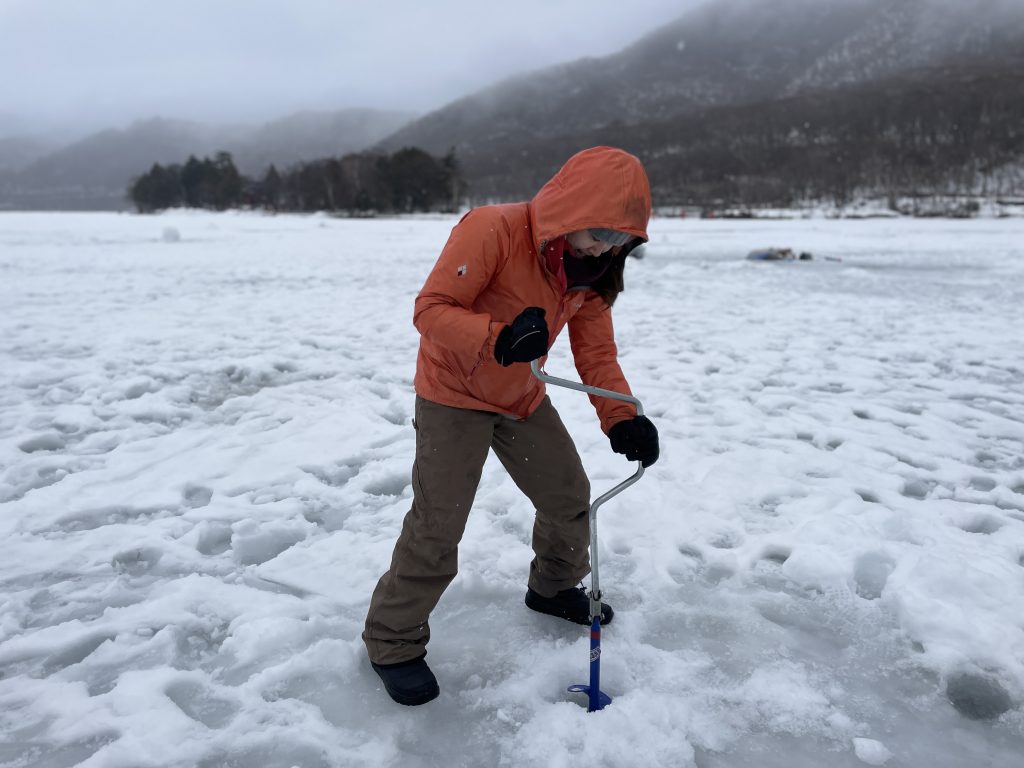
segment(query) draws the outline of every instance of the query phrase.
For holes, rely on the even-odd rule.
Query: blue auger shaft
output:
[[[589,699],[588,712],[593,712],[602,709],[604,705],[601,701],[600,682],[601,629],[600,616],[595,616],[592,621],[591,630],[590,657],[590,678],[588,695]]]

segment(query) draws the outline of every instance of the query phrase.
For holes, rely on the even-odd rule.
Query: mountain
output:
[[[29,165],[36,160],[55,150],[52,142],[25,135],[13,135],[0,138],[0,173],[7,171],[18,171]]]
[[[262,174],[271,163],[281,168],[303,161],[343,155],[363,150],[412,120],[416,115],[405,112],[364,109],[349,109],[338,112],[303,112],[266,124],[241,141],[230,146],[240,171],[252,175]]]
[[[978,0],[969,4],[944,0],[719,0],[694,10],[608,58],[582,60],[516,77],[457,101],[415,121],[380,143],[385,150],[412,144],[436,153],[454,147],[472,179],[472,167],[506,148],[586,133],[611,124],[639,125],[719,107],[761,103],[809,92],[894,78],[913,70],[942,67],[1024,66],[1024,4],[1016,0]]]
[[[812,91],[757,103],[714,107],[636,126],[615,122],[594,130],[508,144],[503,152],[474,156],[462,168],[478,200],[527,199],[573,153],[591,145],[614,145],[638,155],[647,167],[653,194],[659,204],[709,207],[788,206],[807,201],[832,200],[842,204],[864,196],[887,198],[895,208],[897,199],[936,195],[1024,197],[1024,68],[941,67],[916,70],[883,80]]]
[[[9,163],[7,173],[0,175],[0,207],[35,208],[128,208],[124,193],[131,181],[155,164],[183,163],[190,155],[207,156],[221,150],[232,152],[241,171],[260,175],[271,162],[281,167],[303,160],[360,151],[413,118],[410,113],[356,109],[333,112],[304,112],[261,126],[217,126],[158,118],[137,122],[125,129],[103,131],[26,163]],[[4,143],[0,140],[0,173],[3,169]]]

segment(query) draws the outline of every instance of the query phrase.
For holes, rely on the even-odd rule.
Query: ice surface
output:
[[[366,662],[359,635],[370,593],[387,562],[411,495],[413,377],[417,336],[410,319],[413,298],[455,220],[451,218],[369,220],[179,212],[155,217],[102,214],[1,214],[0,224],[0,766],[637,766],[1018,766],[1024,749],[1024,266],[1024,220],[704,221],[658,218],[644,260],[630,262],[616,320],[622,366],[662,435],[662,458],[639,483],[601,510],[602,585],[618,616],[604,634],[603,686],[615,702],[594,715],[565,687],[586,681],[586,631],[523,609],[533,511],[495,461],[487,464],[460,553],[461,572],[432,617],[431,663],[443,688],[439,700],[414,710],[392,704]],[[586,396],[553,389],[553,399],[576,440],[597,493],[632,470],[608,448]],[[744,261],[747,251],[769,245],[813,252],[815,261],[769,264]],[[574,376],[566,341],[559,341],[546,368],[554,375]]]

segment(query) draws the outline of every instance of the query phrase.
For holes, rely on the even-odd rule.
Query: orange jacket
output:
[[[544,307],[550,333],[549,348],[567,324],[576,368],[583,383],[631,394],[618,362],[610,308],[594,291],[567,291],[559,237],[576,230],[604,228],[627,232],[646,241],[651,202],[648,180],[639,160],[621,150],[598,146],[575,154],[530,202],[488,206],[471,210],[456,226],[414,304],[414,324],[421,334],[414,389],[422,398],[448,406],[502,413],[525,419],[537,408],[545,394],[544,384],[533,376],[528,364],[517,363],[505,368],[494,359],[494,345],[500,331],[528,306]],[[636,415],[634,405],[592,396],[605,433],[614,423]],[[544,253],[556,239],[560,244],[557,254]]]

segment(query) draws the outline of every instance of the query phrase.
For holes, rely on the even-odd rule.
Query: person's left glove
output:
[[[648,467],[657,461],[659,457],[659,443],[657,430],[653,423],[645,416],[637,416],[631,419],[616,423],[610,428],[608,435],[613,451],[623,454],[631,461],[641,461],[644,468]]]

